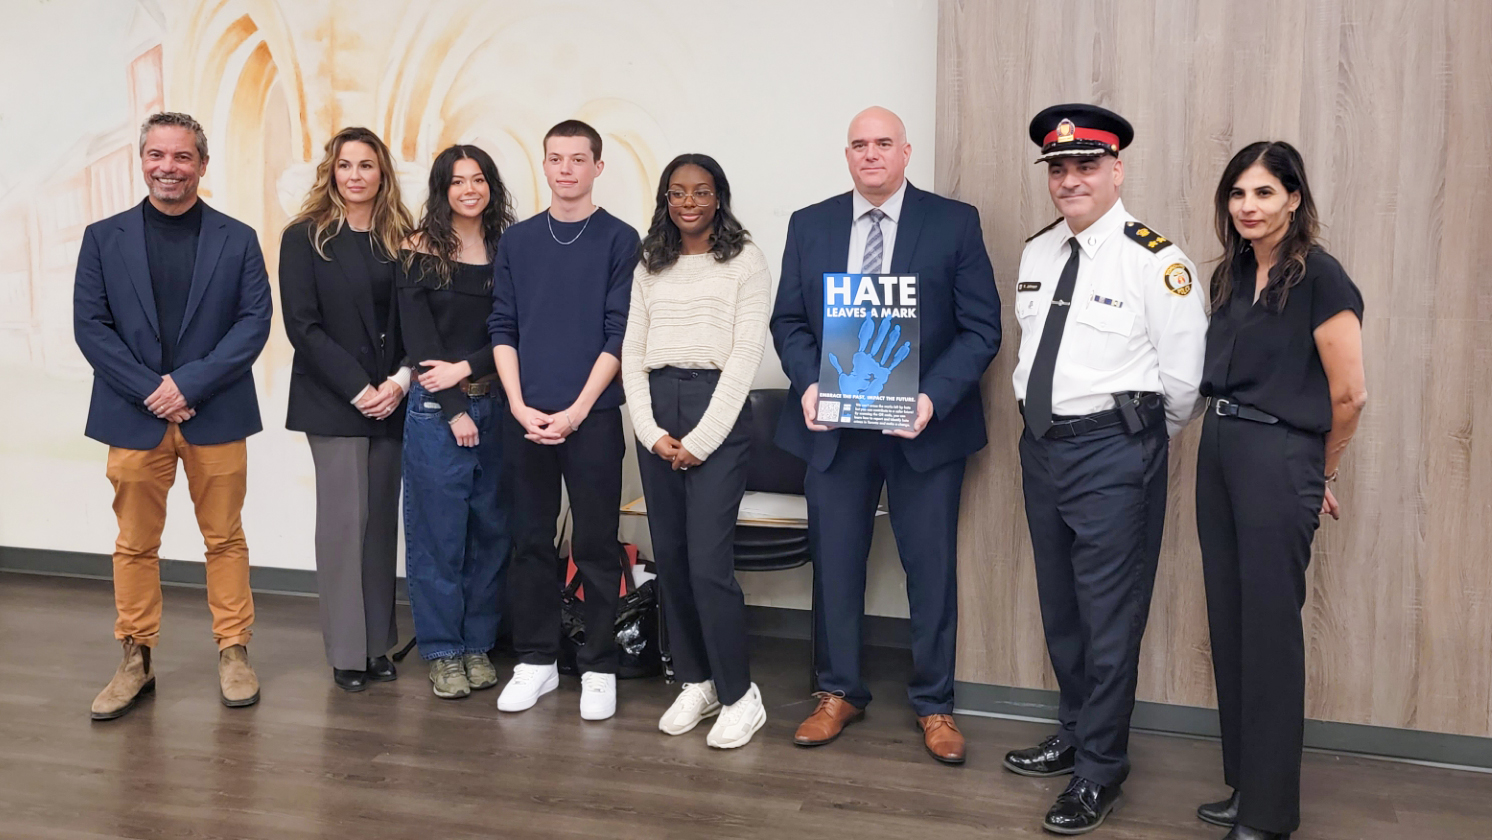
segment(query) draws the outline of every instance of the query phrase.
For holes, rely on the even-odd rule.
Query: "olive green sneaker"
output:
[[[447,657],[430,661],[429,677],[433,685],[433,693],[438,697],[445,699],[457,699],[469,696],[471,689],[460,657]]]
[[[462,663],[465,669],[467,679],[472,690],[480,690],[490,688],[496,685],[499,678],[494,666],[486,653],[467,653],[462,656]]]

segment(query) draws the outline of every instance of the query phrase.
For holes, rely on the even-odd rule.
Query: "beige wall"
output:
[[[939,41],[937,189],[979,206],[1003,299],[1010,302],[1023,239],[1055,217],[1025,126],[1039,108],[1062,101],[1093,101],[1126,115],[1138,132],[1126,158],[1125,203],[1137,217],[1174,240],[1207,272],[1220,249],[1210,231],[1211,196],[1223,166],[1236,149],[1256,139],[1285,139],[1302,150],[1325,226],[1326,247],[1346,266],[1366,298],[1364,340],[1371,401],[1341,473],[1342,520],[1322,525],[1308,576],[1308,714],[1313,718],[1480,735],[1492,734],[1492,314],[1492,233],[1492,71],[1492,3],[1400,0],[1225,3],[1206,0],[1076,0],[1059,3],[942,0]],[[1042,641],[1015,446],[1019,425],[1010,385],[1017,328],[1007,309],[1005,348],[985,379],[992,443],[971,465],[961,524],[960,679],[1029,687],[1053,687]],[[1141,669],[1141,699],[1202,706],[1214,703],[1192,497],[1198,423],[1173,443],[1167,534]]]

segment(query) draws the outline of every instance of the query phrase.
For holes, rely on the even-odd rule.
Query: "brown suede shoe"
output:
[[[928,752],[937,760],[946,764],[963,764],[966,756],[965,739],[957,727],[952,716],[948,714],[935,714],[918,718],[918,724],[924,735],[924,744]]]
[[[799,746],[816,746],[826,744],[836,739],[848,723],[861,719],[864,714],[864,710],[853,705],[838,694],[820,691],[813,694],[819,701],[817,708],[798,728],[793,740]]]
[[[260,696],[258,679],[248,661],[246,647],[242,645],[234,645],[220,651],[219,669],[222,703],[229,707],[243,707],[252,705],[258,702]]]
[[[111,720],[121,717],[133,708],[141,696],[155,689],[155,676],[151,667],[151,652],[149,647],[138,645],[133,638],[122,639],[123,657],[114,676],[93,702],[91,709],[91,718],[96,721]]]

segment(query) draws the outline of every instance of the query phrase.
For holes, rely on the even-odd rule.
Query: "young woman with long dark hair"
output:
[[[495,685],[499,679],[487,653],[495,646],[499,621],[499,580],[511,545],[506,506],[501,494],[502,448],[499,428],[506,410],[485,322],[492,307],[493,259],[501,233],[515,220],[510,196],[491,157],[476,145],[454,145],[438,154],[430,171],[428,196],[422,216],[403,253],[397,282],[404,345],[419,374],[410,394],[404,431],[406,568],[412,611],[422,658],[430,663],[432,690],[439,698],[456,699]]]
[[[1209,398],[1198,457],[1196,506],[1221,725],[1225,780],[1234,790],[1227,800],[1200,806],[1198,816],[1206,822],[1230,826],[1229,840],[1270,840],[1287,837],[1299,824],[1299,779],[1303,736],[1305,669],[1302,619],[1312,541],[1321,515],[1339,516],[1340,507],[1330,487],[1366,400],[1361,341],[1362,296],[1339,263],[1320,247],[1318,218],[1300,153],[1285,142],[1256,142],[1239,151],[1225,169],[1215,195],[1215,229],[1225,252],[1211,278],[1212,307],[1201,392]]]
[[[402,415],[397,411],[409,384],[409,371],[403,367],[393,280],[399,245],[411,229],[411,218],[402,203],[392,157],[386,145],[369,129],[352,127],[341,130],[328,143],[301,211],[283,233],[279,271],[284,327],[294,352],[286,427],[307,434],[315,467],[316,489],[315,553],[324,639],[335,683],[346,691],[362,691],[369,680],[395,680],[397,672],[385,653],[398,642],[394,610]]]
[[[706,154],[679,155],[664,170],[658,188],[655,212],[635,275],[620,368],[638,447],[639,464],[675,668],[684,685],[679,696],[659,721],[659,729],[671,735],[684,734],[710,715],[720,715],[706,742],[717,748],[743,747],[766,721],[760,691],[750,679],[744,597],[734,575],[734,530],[745,486],[750,440],[743,408],[763,352],[770,307],[771,279],[764,256],[730,210],[730,185],[720,165]]]

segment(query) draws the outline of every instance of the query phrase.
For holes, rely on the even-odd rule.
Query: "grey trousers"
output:
[[[335,437],[307,435],[315,467],[316,497],[315,554],[322,626],[327,658],[333,668],[364,671],[368,658],[384,655],[397,644],[398,635],[394,610],[402,440],[389,437]]]

